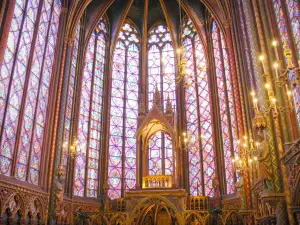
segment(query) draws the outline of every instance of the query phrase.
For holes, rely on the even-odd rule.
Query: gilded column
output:
[[[237,72],[235,61],[233,39],[231,35],[231,29],[232,27],[230,22],[229,25],[225,27],[226,29],[226,37],[228,45],[229,60],[230,64],[231,74],[231,78],[234,92],[236,93],[240,93],[240,91]],[[238,94],[234,97],[235,105],[236,117],[238,128],[239,137],[241,137],[245,134],[243,121],[243,117],[242,102],[243,102],[241,96]],[[244,180],[247,206],[250,210],[251,206],[251,197],[250,188],[249,171],[245,170],[243,174],[244,176]]]
[[[279,121],[276,109],[272,108],[272,115],[269,114],[267,118],[267,128],[270,139],[272,135],[273,145],[270,144],[270,154],[271,162],[273,170],[274,182],[274,188],[276,193],[285,192],[286,196],[286,201],[288,209],[288,217],[291,224],[294,224],[294,220],[291,209],[291,197],[290,190],[288,186],[287,173],[285,166],[280,162],[278,162],[280,157],[282,156],[284,152]],[[263,7],[255,0],[252,1],[259,39],[259,41],[263,55],[266,56],[268,51],[265,40],[262,22],[260,15],[259,6]],[[269,85],[267,89],[267,96],[264,96],[264,101],[269,108],[271,103],[267,103],[274,95],[274,90],[272,86],[272,72],[268,65],[270,65],[267,57],[266,61],[267,61],[264,71],[264,76],[267,83]],[[282,207],[276,207],[280,211],[276,214],[278,219],[282,220],[284,223],[285,213],[285,209]],[[271,121],[269,121],[273,119],[274,124],[273,125],[274,132],[273,133]],[[275,140],[276,142],[278,151],[277,153],[274,144]],[[261,84],[256,86],[260,87],[264,87],[263,83],[260,83]],[[280,178],[280,173],[281,175],[282,178]]]
[[[52,180],[50,188],[49,211],[49,223],[52,224],[56,216],[56,212],[57,204],[62,202],[64,193],[63,192],[63,188],[61,191],[58,187],[59,183],[63,186],[64,182],[61,177],[63,176],[64,171],[60,170],[59,166],[61,162],[61,157],[62,151],[64,124],[65,108],[67,100],[68,78],[70,67],[72,51],[73,41],[66,36],[62,47],[62,51],[59,57],[61,62],[57,64],[58,70],[57,76],[59,76],[57,94],[55,115],[53,136],[52,149],[51,167],[50,176]],[[62,33],[61,38],[65,33],[65,28],[67,13],[66,15],[67,10],[65,7],[62,12],[63,27],[61,31]]]

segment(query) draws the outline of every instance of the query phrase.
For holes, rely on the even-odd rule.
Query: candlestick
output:
[[[274,48],[276,57],[276,61],[280,60],[279,59],[278,55],[277,42],[275,39],[272,43],[272,44]]]
[[[264,57],[262,54],[259,58],[262,63],[263,69],[263,73],[266,74],[265,65],[264,61]]]
[[[272,104],[272,108],[273,108],[275,114],[277,114],[277,109],[276,102],[276,98],[275,97],[271,97]]]
[[[277,81],[279,79],[278,70],[279,65],[276,61],[276,63],[274,63],[274,67]]]
[[[258,111],[258,107],[257,102],[258,102],[257,98],[254,98],[253,100],[254,110],[257,114]]]

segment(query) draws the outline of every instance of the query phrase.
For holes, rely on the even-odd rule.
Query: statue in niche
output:
[[[259,172],[259,180],[263,181],[264,187],[264,191],[267,192],[272,192],[273,190],[272,177],[272,173],[270,170],[271,166],[270,159],[270,153],[269,144],[267,140],[265,138],[263,130],[259,129],[257,133],[257,140],[259,143],[257,150],[258,155],[258,159],[259,165],[258,164]]]
[[[214,192],[214,197],[220,197],[220,196],[219,181],[217,177],[214,177],[212,181],[212,184]]]
[[[55,184],[56,186],[56,193],[55,191],[56,197],[56,209],[59,210],[64,198],[64,191],[65,175],[65,171],[62,165],[59,165],[58,169],[57,170],[57,180]]]
[[[143,102],[142,101],[139,105],[138,111],[138,115],[141,116],[145,116],[146,110],[145,111],[145,106]]]
[[[217,177],[214,177],[212,180],[213,193],[214,195],[212,199],[212,202],[214,209],[218,209],[221,207],[220,200],[221,202],[220,195],[221,197],[220,192],[220,185],[219,181]]]
[[[240,199],[241,203],[241,204],[243,208],[247,206],[245,205],[244,188],[244,181],[243,172],[239,170],[237,173],[238,173],[239,178],[235,185],[236,189],[236,193],[238,198]]]

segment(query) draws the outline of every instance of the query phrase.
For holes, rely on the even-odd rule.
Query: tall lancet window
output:
[[[72,113],[74,98],[75,83],[76,77],[76,73],[78,54],[79,47],[80,27],[80,22],[77,27],[74,42],[72,53],[72,59],[70,73],[68,83],[68,91],[66,108],[65,119],[64,127],[64,131],[63,160],[62,165],[66,168],[68,163],[69,149],[67,149],[67,146],[69,146],[69,143],[72,143],[72,139],[70,135],[71,131],[71,125]]]
[[[221,126],[222,144],[224,156],[224,161],[226,178],[227,190],[227,194],[233,193],[235,189],[234,186],[234,176],[232,164],[232,158],[234,155],[234,153],[238,153],[238,146],[237,142],[238,138],[237,130],[236,115],[235,111],[232,84],[230,71],[228,55],[225,40],[222,33],[214,20],[212,30],[212,38],[214,55],[216,71],[216,77],[220,118]]]
[[[172,44],[171,36],[168,27],[162,24],[159,24],[152,29],[149,34],[148,41],[148,107],[150,111],[153,103],[153,97],[156,87],[161,92],[162,106],[162,110],[166,110],[167,99],[169,98],[173,106],[176,107],[176,91],[174,59],[174,50]],[[160,132],[151,137],[149,144],[149,175],[171,175],[173,171],[173,166],[171,166],[173,161],[172,144],[169,143],[169,136]]]
[[[74,195],[97,198],[98,194],[99,172],[99,160],[101,148],[102,132],[102,124],[103,86],[104,74],[105,58],[107,38],[107,26],[104,19],[102,19],[91,35],[87,48],[85,56],[85,64],[82,76],[81,92],[78,127],[78,137],[77,154],[75,162]]]
[[[278,29],[280,36],[281,44],[284,45],[285,43],[291,48],[295,48],[296,52],[296,58],[300,59],[300,5],[299,1],[295,0],[273,0],[274,11]],[[300,88],[298,85],[295,87],[293,87],[293,97],[298,123],[299,128],[300,126]],[[292,73],[290,73],[290,78],[295,80],[295,75]],[[288,29],[290,29],[292,34],[290,35]],[[286,16],[285,11],[287,14]]]
[[[108,176],[109,190],[108,194],[111,199],[119,198],[124,196],[124,191],[134,188],[136,183],[136,141],[135,134],[137,127],[138,103],[139,77],[140,38],[137,29],[131,24],[125,22],[119,34],[117,43],[114,51],[112,76],[111,95],[110,122],[109,152],[108,171]]]
[[[9,176],[13,176],[20,180],[27,181],[33,184],[39,184],[41,173],[41,168],[42,154],[44,146],[49,96],[53,70],[54,60],[61,7],[61,0],[50,0],[46,1],[38,0],[21,0],[15,2],[12,18],[5,18],[7,23],[11,24],[8,36],[6,43],[1,43],[5,48],[3,58],[0,56],[1,61],[0,64],[0,173]],[[3,38],[0,42],[4,42]]]
[[[212,181],[215,176],[215,168],[212,129],[211,102],[210,92],[207,72],[206,71],[206,63],[205,52],[199,36],[196,32],[191,20],[186,20],[183,26],[183,35],[184,57],[186,61],[186,68],[191,76],[188,82],[191,85],[185,89],[185,94],[187,125],[187,136],[189,140],[189,172],[190,192],[192,196],[200,195],[213,196],[213,192]]]

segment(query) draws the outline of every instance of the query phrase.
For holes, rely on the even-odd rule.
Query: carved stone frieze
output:
[[[30,221],[37,221],[41,224],[45,223],[47,220],[48,202],[49,198],[49,194],[41,191],[38,191],[28,187],[20,186],[19,185],[4,181],[0,181],[0,206],[1,216],[2,222],[6,223],[4,216],[5,214],[6,219],[10,221],[18,222],[24,222],[25,220]],[[18,219],[16,220],[16,213]]]
[[[220,202],[222,202],[222,209],[227,210],[239,210],[241,207],[241,201],[239,197],[236,198],[224,199]]]
[[[300,192],[299,186],[300,186],[299,182],[300,182],[299,176],[300,178],[300,139],[299,139],[293,143],[289,144],[285,146],[287,150],[286,152],[281,159],[286,166],[287,166],[288,174],[289,185],[292,193],[292,196],[295,196],[294,200],[295,200],[293,203],[294,206],[299,206],[300,202],[297,202],[298,198],[296,197],[300,195],[299,190]]]

